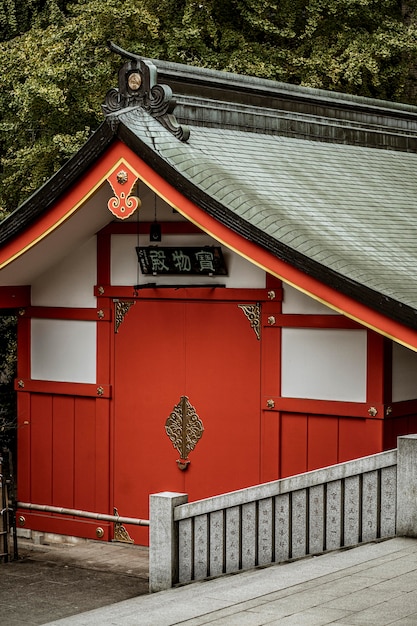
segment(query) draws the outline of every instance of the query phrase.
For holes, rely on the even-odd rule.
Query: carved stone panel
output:
[[[307,493],[305,489],[293,492],[292,499],[292,526],[291,530],[292,548],[292,558],[296,558],[305,556],[307,552],[306,537],[306,531],[305,533],[307,518]]]
[[[271,498],[267,498],[260,501],[258,511],[258,565],[265,565],[270,564],[273,560],[273,502]]]
[[[341,530],[342,526],[341,521],[342,517],[342,483],[340,480],[336,480],[329,483],[327,487],[326,500],[327,500],[326,515],[326,533],[325,542],[327,550],[339,548],[342,544]]]
[[[362,541],[371,541],[376,539],[378,535],[378,471],[372,471],[364,474],[362,484]]]
[[[361,490],[360,485],[360,476],[353,476],[345,478],[344,499],[344,546],[355,545],[360,541],[360,494]]]
[[[189,518],[180,521],[179,525],[178,542],[179,565],[178,570],[179,583],[192,581],[193,565],[193,543],[192,520],[193,519]]]
[[[396,466],[385,468],[381,471],[381,480],[380,513],[381,517],[380,526],[380,537],[391,537],[396,535],[396,494],[397,490],[396,471]]]
[[[290,505],[289,494],[287,493],[276,496],[275,501],[275,558],[276,562],[284,561],[290,558],[291,551],[290,548]]]
[[[223,565],[224,555],[224,518],[223,511],[215,511],[210,514],[210,530],[209,539],[210,559],[209,576],[220,576],[224,571]]]
[[[324,503],[325,499],[324,494],[324,489],[323,485],[314,485],[309,490],[309,553],[318,553],[324,551]]]

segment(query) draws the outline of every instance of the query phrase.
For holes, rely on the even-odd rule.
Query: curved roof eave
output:
[[[413,308],[346,277],[326,267],[277,240],[236,214],[223,204],[209,195],[173,167],[149,145],[120,121],[116,128],[110,126],[108,121],[103,122],[82,148],[50,179],[15,211],[2,222],[0,229],[0,246],[4,245],[27,228],[62,196],[97,160],[115,140],[119,139],[170,185],[208,216],[224,227],[278,260],[334,291],[339,293],[399,325],[403,325],[414,333],[417,329],[417,311]],[[417,339],[412,341],[400,339],[400,343],[417,349]],[[359,316],[350,316],[370,327],[374,327]],[[399,335],[382,330],[383,334],[396,339]],[[264,268],[274,273],[272,265]],[[376,323],[375,330],[382,331]],[[341,312],[350,313],[341,308]],[[311,290],[310,295],[316,295]]]
[[[1,222],[0,229],[0,246],[4,245],[31,225],[34,221],[48,210],[79,178],[88,168],[92,166],[114,140],[115,136],[108,123],[104,121],[75,155],[68,160],[60,169],[14,211]]]
[[[182,175],[154,150],[120,120],[115,134],[134,152],[140,156],[145,162],[178,191],[201,209],[208,215],[221,224],[250,242],[255,244],[281,261],[288,264],[310,277],[386,317],[413,330],[417,330],[417,312],[414,308],[378,292],[345,276],[340,274],[280,242],[234,213],[226,206],[207,194],[190,180]]]
[[[282,97],[290,101],[304,101],[313,102],[323,107],[336,105],[347,110],[360,110],[380,116],[384,115],[415,119],[417,112],[417,107],[411,104],[396,102],[317,88],[282,82],[270,79],[234,73],[228,71],[205,68],[157,59],[148,59],[158,67],[158,79],[181,87],[182,90],[189,91],[197,86],[199,91],[203,88],[221,93],[227,93],[227,99],[234,98],[241,101],[243,95],[245,100],[257,102],[259,97],[270,100],[278,97]]]

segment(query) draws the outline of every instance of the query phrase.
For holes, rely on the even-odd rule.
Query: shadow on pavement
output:
[[[31,626],[45,624],[52,621],[148,593],[148,549],[140,546],[89,541],[84,541],[74,544],[35,545],[28,541],[18,541],[19,559],[6,563],[0,563],[0,622],[6,626]]]

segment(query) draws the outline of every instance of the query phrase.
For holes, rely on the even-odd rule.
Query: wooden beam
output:
[[[0,286],[0,309],[14,309],[24,307],[30,305],[30,288],[29,284],[24,286]]]

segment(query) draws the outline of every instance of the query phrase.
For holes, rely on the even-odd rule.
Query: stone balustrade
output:
[[[150,592],[169,588],[178,583],[185,583],[281,562],[395,536],[417,536],[417,435],[399,436],[397,449],[206,499],[188,503],[187,494],[166,492],[150,495]]]

